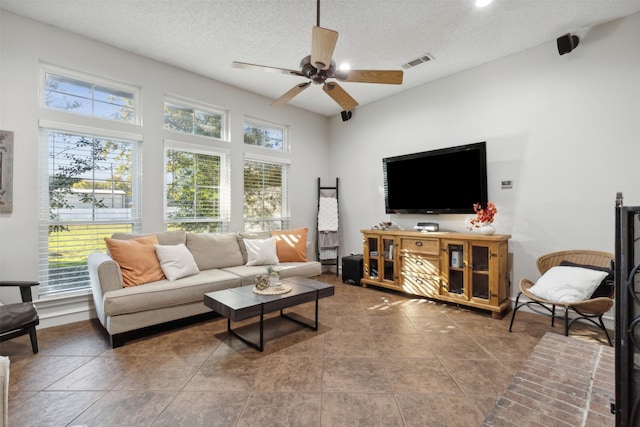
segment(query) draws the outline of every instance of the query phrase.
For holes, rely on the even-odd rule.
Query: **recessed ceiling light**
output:
[[[492,3],[492,0],[476,0],[475,4],[477,8],[478,7],[484,7]]]

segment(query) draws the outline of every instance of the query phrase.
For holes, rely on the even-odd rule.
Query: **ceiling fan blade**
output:
[[[265,66],[253,64],[234,61],[232,64],[233,67],[238,68],[246,69],[263,71],[277,73],[306,77],[308,77],[301,72],[297,70],[286,69],[274,67]]]
[[[311,81],[306,83],[303,83],[295,86],[279,98],[272,103],[271,106],[281,106],[285,104],[301,92],[311,85]]]
[[[314,26],[312,30],[311,64],[318,69],[325,70],[329,68],[338,37],[338,32],[318,26]]]
[[[344,109],[342,110],[348,111],[358,106],[358,102],[354,99],[341,87],[337,83],[333,82],[328,82],[323,85],[323,90],[338,104]]]
[[[345,82],[377,83],[384,84],[402,84],[403,78],[403,71],[399,70],[337,70],[334,77],[339,80]]]

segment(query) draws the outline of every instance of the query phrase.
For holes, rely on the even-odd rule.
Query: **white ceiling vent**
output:
[[[427,53],[402,65],[402,68],[407,69],[414,67],[423,63],[425,63],[434,59],[432,55]]]

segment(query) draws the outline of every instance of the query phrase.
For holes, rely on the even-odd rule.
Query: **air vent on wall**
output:
[[[407,69],[414,67],[423,63],[425,63],[434,59],[435,58],[431,55],[427,53],[402,65],[402,68]]]

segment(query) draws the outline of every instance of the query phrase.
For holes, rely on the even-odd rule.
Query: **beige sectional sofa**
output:
[[[255,242],[268,242],[271,233],[189,233],[182,231],[156,232],[157,244],[165,248],[176,248],[181,244],[186,246],[198,267],[195,274],[171,280],[164,278],[135,286],[126,286],[121,266],[106,252],[94,252],[89,255],[88,264],[95,307],[98,318],[109,334],[114,348],[123,344],[143,328],[190,317],[210,313],[210,309],[203,304],[203,295],[208,292],[252,284],[256,275],[266,273],[266,265],[246,265],[253,255],[247,253],[245,239],[252,239],[251,248]],[[295,262],[279,262],[274,266],[283,278],[295,276],[314,277],[322,273],[322,265],[316,261],[299,261]],[[146,235],[116,233],[110,238],[118,241],[136,239]],[[313,245],[305,241],[303,245],[306,250],[306,259],[312,260]]]

